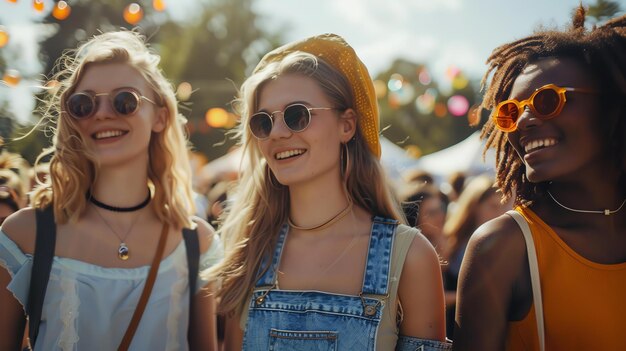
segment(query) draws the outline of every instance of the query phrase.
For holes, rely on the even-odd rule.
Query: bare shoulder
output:
[[[402,270],[399,288],[401,292],[409,288],[412,290],[411,285],[429,282],[437,286],[441,284],[441,270],[439,258],[433,246],[423,234],[418,230],[414,228],[408,229],[415,232],[414,237],[410,245],[403,265]]]
[[[213,227],[207,222],[200,217],[194,216],[193,221],[196,225],[200,248],[200,252],[206,252],[212,244],[215,236],[215,231]]]
[[[465,259],[470,263],[489,262],[486,268],[495,269],[493,270],[502,269],[508,270],[511,264],[518,265],[525,259],[526,245],[521,230],[513,218],[508,215],[504,214],[478,227],[469,241]],[[503,266],[493,263],[502,263],[509,262]]]
[[[514,219],[508,215],[504,214],[484,224],[476,230],[470,239],[461,268],[457,293],[457,302],[455,338],[455,348],[459,350],[493,350],[504,349],[508,321],[519,319],[513,316],[523,315],[527,312],[530,301],[526,293],[527,288],[520,290],[520,286],[525,286],[527,271],[525,242],[522,233]]]
[[[433,246],[428,240],[418,229],[412,228],[400,228],[414,233],[414,237],[408,250],[404,265],[403,271],[406,270],[423,270],[428,271],[434,268],[439,269],[439,258]]]
[[[2,225],[2,231],[14,242],[15,242],[24,253],[32,254],[34,250],[36,234],[36,224],[35,209],[30,207],[24,208],[12,214],[6,219]]]
[[[439,258],[435,250],[431,244],[418,230],[411,228],[409,233],[413,238],[410,244],[402,269],[398,289],[398,296],[404,313],[400,328],[400,334],[408,336],[441,341],[445,338],[444,294]]]

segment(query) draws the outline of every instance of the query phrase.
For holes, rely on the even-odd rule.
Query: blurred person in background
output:
[[[0,169],[0,224],[2,224],[7,217],[11,214],[18,211],[21,208],[25,206],[26,198],[25,194],[22,192],[24,187],[20,178],[12,170],[4,169]]]
[[[446,242],[443,232],[447,211],[447,197],[434,184],[426,182],[415,182],[405,186],[401,196],[402,205],[408,224],[419,229],[422,233],[431,243],[441,256],[445,250]]]
[[[494,184],[494,179],[490,176],[482,175],[471,179],[457,200],[454,210],[450,212],[443,229],[446,240],[445,251],[443,255],[444,260],[447,264],[443,266],[444,285],[446,292],[446,323],[447,337],[453,340],[454,321],[456,301],[456,291],[459,272],[467,244],[472,234],[479,226],[511,209],[512,203],[511,199],[506,203],[501,203],[501,196]]]
[[[487,147],[496,147],[496,181],[505,198],[515,197],[516,212],[501,216],[480,227],[471,237],[463,261],[459,279],[455,337],[455,349],[460,350],[539,350],[544,345],[546,350],[625,350],[626,290],[626,15],[589,28],[585,28],[585,10],[581,5],[574,14],[571,27],[561,30],[540,30],[529,36],[496,48],[488,59],[489,69],[484,81],[492,74],[482,106],[492,110],[492,117],[483,128],[483,136],[487,136]],[[529,255],[522,228],[527,225],[529,232]],[[538,273],[540,285],[531,280],[531,266]],[[529,259],[537,255],[537,265],[529,265]],[[541,297],[542,305],[533,296]]]
[[[32,169],[28,161],[19,154],[8,151],[5,149],[0,152],[0,169],[9,170],[19,177],[19,183],[14,184],[17,186],[19,184],[19,189],[13,188],[20,194],[20,201],[24,201],[20,204],[20,208],[26,205],[27,199],[27,194],[30,190],[29,185],[29,176]]]

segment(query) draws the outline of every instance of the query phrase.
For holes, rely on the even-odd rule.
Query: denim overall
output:
[[[280,231],[271,266],[257,282],[249,306],[249,313],[243,341],[243,350],[255,351],[264,350],[375,350],[377,331],[388,295],[388,288],[391,253],[397,221],[374,217],[362,289],[359,296],[355,296],[313,291],[288,291],[276,289],[277,271],[288,228],[285,224]]]

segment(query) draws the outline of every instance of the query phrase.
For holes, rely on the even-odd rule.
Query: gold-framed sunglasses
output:
[[[293,132],[296,133],[304,131],[310,124],[311,120],[311,111],[318,110],[334,110],[337,108],[329,107],[309,107],[300,103],[296,103],[288,106],[282,111],[275,111],[270,113],[266,112],[258,112],[252,115],[249,119],[248,125],[253,136],[260,140],[267,139],[270,135],[273,128],[276,113],[283,113],[283,120],[288,129]]]

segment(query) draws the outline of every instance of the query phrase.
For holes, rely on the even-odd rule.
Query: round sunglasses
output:
[[[282,111],[275,111],[270,113],[264,112],[258,112],[252,115],[249,119],[249,128],[254,137],[261,140],[266,139],[269,137],[272,130],[276,113],[283,113],[283,120],[288,129],[293,132],[296,133],[304,131],[310,124],[311,120],[311,111],[318,110],[333,110],[336,108],[328,107],[316,107],[312,108],[300,103],[296,103],[288,106]]]
[[[134,89],[130,88],[120,88],[114,90],[109,93],[97,93],[89,91],[74,93],[68,97],[65,103],[66,111],[70,116],[77,120],[86,119],[94,115],[98,107],[98,97],[107,96],[110,104],[117,115],[124,116],[132,115],[137,112],[141,105],[141,101],[144,100],[158,107],[158,104],[144,96]]]
[[[536,89],[528,99],[520,101],[513,99],[503,101],[498,104],[492,115],[492,118],[497,128],[504,132],[514,132],[517,128],[517,122],[527,105],[535,116],[543,120],[554,118],[560,114],[567,100],[564,92],[598,93],[595,91],[587,89],[567,87],[560,87],[554,84],[549,84]]]

